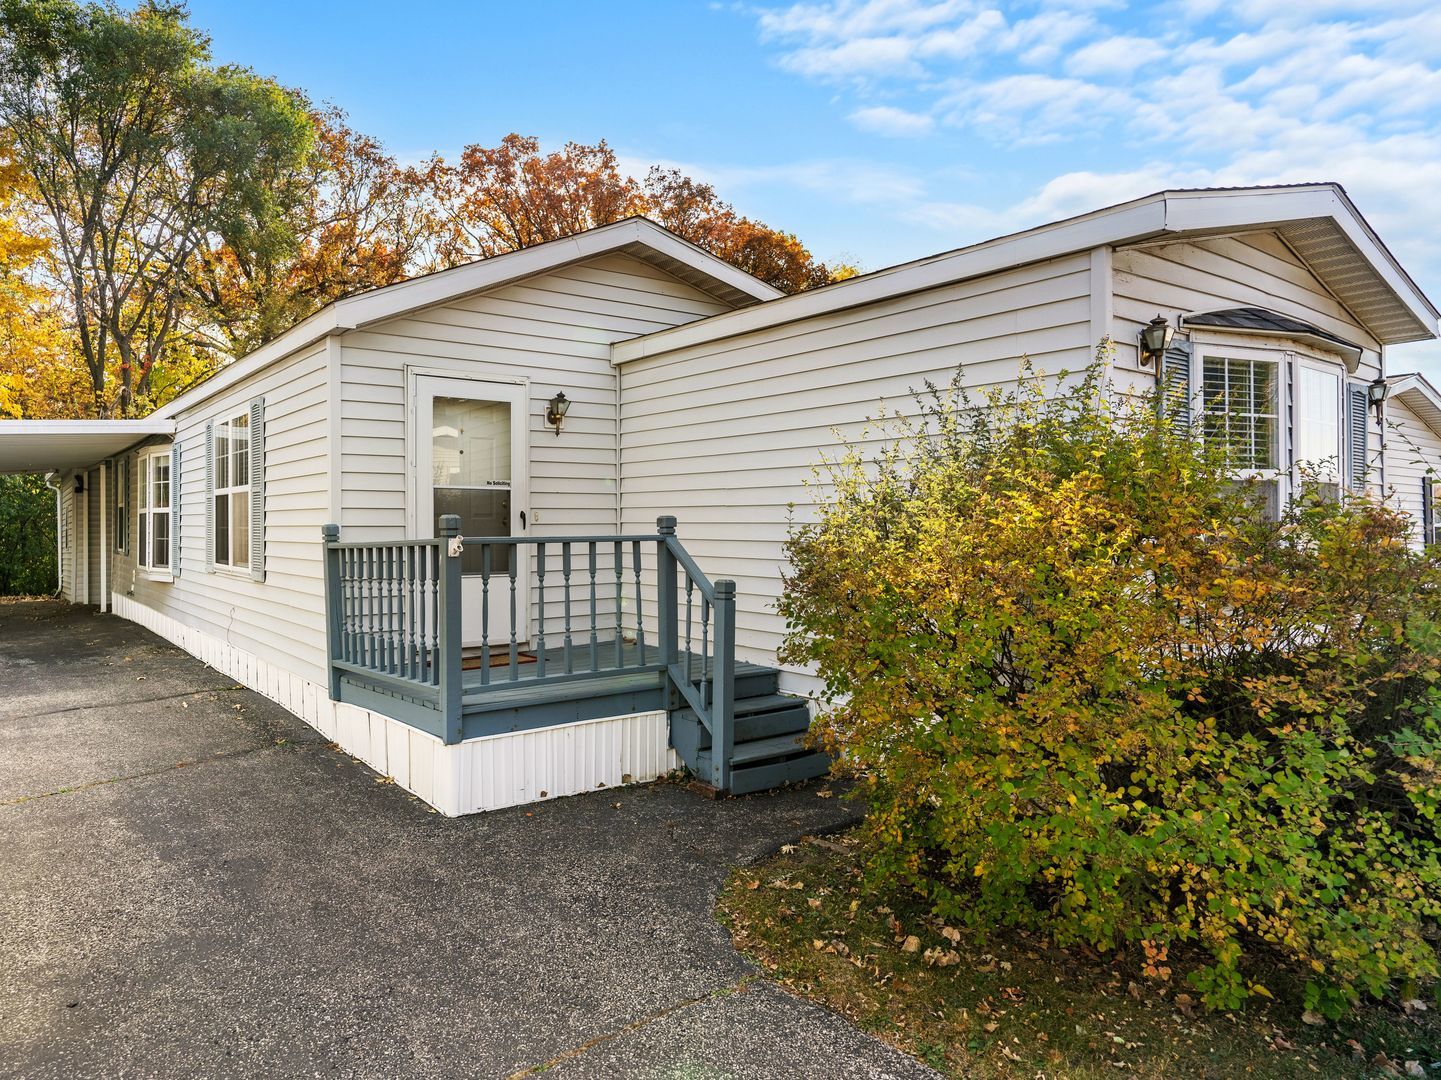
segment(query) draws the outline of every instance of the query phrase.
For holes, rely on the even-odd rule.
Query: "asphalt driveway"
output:
[[[811,789],[716,802],[668,785],[608,792],[457,820],[445,819],[330,746],[293,716],[130,623],[51,602],[0,603],[0,1076],[509,1076],[532,1069],[563,1077],[916,1077],[934,1075],[833,1015],[760,981],[712,917],[714,897],[730,866],[761,857],[790,839],[842,823],[849,809]]]

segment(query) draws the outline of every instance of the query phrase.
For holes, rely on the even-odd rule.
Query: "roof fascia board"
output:
[[[340,325],[336,304],[331,304],[264,345],[228,365],[196,387],[182,394],[150,415],[165,418],[175,417],[221,393],[280,359],[304,349],[333,334],[352,328]]]
[[[1102,246],[1137,240],[1158,234],[1165,229],[1165,203],[1157,196],[1060,222],[790,296],[614,344],[612,351],[613,365],[709,341],[716,340],[924,290]]]
[[[153,414],[145,419],[42,420],[10,420],[0,421],[0,436],[10,434],[95,436],[100,435],[134,435],[138,438],[154,435],[174,435],[176,424],[171,420],[159,418]]]
[[[1418,393],[1426,399],[1441,413],[1441,393],[1422,375],[1418,373],[1412,373],[1393,377],[1387,380],[1390,386],[1390,393],[1398,395],[1405,393]]]
[[[526,278],[579,261],[594,258],[632,243],[639,243],[669,257],[696,267],[711,277],[765,302],[785,294],[674,236],[645,219],[631,219],[490,259],[482,260],[338,302],[341,324],[348,328],[362,327]]]
[[[313,345],[322,339],[494,288],[638,243],[693,267],[724,284],[764,302],[785,296],[781,291],[676,236],[645,218],[631,218],[572,236],[482,260],[333,302],[286,332],[224,368],[218,374],[151,414],[160,417],[176,416],[222,392],[282,358]]]

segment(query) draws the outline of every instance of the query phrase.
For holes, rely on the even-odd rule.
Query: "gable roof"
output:
[[[1441,393],[1422,374],[1414,372],[1387,377],[1391,395],[1404,402],[1418,418],[1435,432],[1441,435]]]
[[[493,289],[577,262],[612,254],[626,254],[656,267],[736,308],[785,296],[780,290],[721,260],[648,219],[632,217],[571,236],[410,279],[334,301],[269,342],[220,369],[217,373],[151,414],[156,417],[171,417],[248,377],[272,363],[333,335]]]
[[[1440,313],[1395,259],[1337,183],[1319,183],[1260,187],[1170,190],[778,299],[751,309],[717,315],[704,320],[617,343],[611,354],[617,363],[982,276],[1023,265],[1097,248],[1170,238],[1181,239],[1273,228],[1378,341],[1388,344],[1437,338]]]

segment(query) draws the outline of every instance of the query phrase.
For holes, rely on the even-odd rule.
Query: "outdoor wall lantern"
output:
[[[85,492],[84,477],[78,474],[74,478],[74,492],[77,494],[81,494]]]
[[[1145,366],[1159,362],[1166,350],[1171,344],[1176,331],[1162,315],[1158,314],[1140,333],[1141,353],[1141,364]]]
[[[571,404],[563,392],[559,392],[549,401],[545,418],[547,423],[554,427],[556,436],[558,437],[566,415]]]
[[[1367,390],[1368,401],[1376,412],[1379,421],[1381,417],[1382,406],[1389,394],[1389,384],[1384,377],[1379,377],[1368,384]]]

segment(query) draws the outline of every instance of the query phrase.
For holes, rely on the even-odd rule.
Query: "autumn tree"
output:
[[[133,414],[167,381],[164,366],[172,361],[200,370],[216,362],[188,301],[195,264],[210,245],[223,244],[236,252],[282,251],[290,242],[281,200],[286,191],[270,182],[310,150],[312,125],[300,97],[245,69],[212,66],[206,37],[188,24],[184,6],[152,0],[130,12],[71,0],[0,0],[0,119],[13,133],[17,161],[32,187],[48,233],[56,279],[68,302],[76,352],[90,383],[92,414]]]
[[[468,146],[454,166],[438,158],[417,174],[431,189],[439,223],[437,258],[448,265],[543,243],[635,215],[645,215],[712,254],[785,291],[795,292],[854,274],[852,267],[832,269],[814,258],[797,237],[740,215],[717,195],[712,185],[698,182],[675,169],[651,168],[643,182],[622,172],[616,154],[604,140],[592,146],[569,142],[560,150],[543,155],[537,139],[512,133],[494,147]]]
[[[223,347],[232,355],[243,355],[335,299],[397,282],[426,267],[438,240],[427,208],[424,174],[401,167],[376,139],[353,130],[341,109],[330,107],[312,112],[316,138],[310,152],[272,178],[286,222],[277,243],[223,244],[200,255],[193,280],[197,303],[205,309]]]
[[[0,418],[67,416],[77,389],[76,380],[65,378],[67,345],[56,299],[41,285],[37,267],[49,253],[46,239],[33,233],[22,216],[26,179],[15,159],[9,133],[0,130]]]

